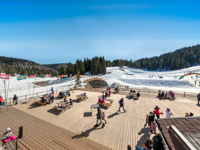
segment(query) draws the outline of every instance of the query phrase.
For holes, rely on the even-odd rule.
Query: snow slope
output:
[[[191,80],[191,76],[187,76],[183,79],[179,80],[180,76],[190,72],[200,73],[200,67],[199,66],[195,67],[190,68],[173,71],[167,71],[163,72],[155,71],[147,71],[139,69],[134,69],[126,67],[125,66],[122,70],[118,67],[108,67],[106,71],[111,73],[103,76],[106,80],[109,85],[110,85],[114,82],[118,82],[120,84],[124,86],[128,86],[134,88],[145,88],[158,89],[169,90],[180,91],[195,92],[195,93],[199,92],[199,88],[197,85],[198,85],[199,79],[194,75],[193,75]],[[194,81],[198,81],[196,82],[196,86]]]

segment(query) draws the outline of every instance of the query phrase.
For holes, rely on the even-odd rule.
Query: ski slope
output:
[[[128,86],[131,88],[143,88],[156,89],[156,90],[160,89],[167,90],[180,91],[195,92],[195,93],[199,92],[200,88],[199,88],[198,84],[200,80],[195,75],[187,76],[179,81],[180,76],[184,75],[184,74],[192,72],[195,73],[200,73],[200,66],[195,66],[197,67],[192,67],[190,68],[173,71],[161,71],[163,72],[157,71],[148,71],[139,69],[135,69],[127,67],[123,67],[125,68],[121,69],[118,67],[108,67],[106,71],[110,73],[103,76],[106,80],[109,85],[110,85],[115,82],[116,82],[124,86]],[[195,86],[195,82],[196,80],[196,84]]]

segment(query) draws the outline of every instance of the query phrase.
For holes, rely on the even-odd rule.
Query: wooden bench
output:
[[[83,95],[77,95],[77,100],[82,101],[88,99],[88,97]]]
[[[44,103],[43,103],[40,101],[35,101],[35,105],[36,104],[43,106],[46,104]]]
[[[12,140],[8,142],[6,144],[5,142],[6,149],[11,150],[16,150],[16,142],[13,140]],[[18,146],[18,148],[19,148],[19,147]]]

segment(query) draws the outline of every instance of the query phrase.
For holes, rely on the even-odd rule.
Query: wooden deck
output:
[[[19,140],[19,146],[21,150],[28,150],[26,149],[35,150],[57,150],[55,149],[64,150],[78,150],[82,149],[86,150],[90,149],[91,150],[97,149],[99,150],[106,149],[110,149],[106,147],[91,140],[84,138],[75,136],[78,135],[70,131],[57,126],[51,123],[44,121],[17,109],[12,107],[9,107],[7,113],[6,111],[2,114],[0,114],[0,133],[3,133],[6,128],[9,127],[11,128],[14,135],[17,136],[18,132],[18,127],[22,125],[24,128],[23,134],[23,138]],[[78,138],[73,138],[73,137],[77,137]]]
[[[70,130],[78,134],[74,136],[71,133],[72,139],[80,140],[84,140],[83,136],[88,138],[101,144],[116,150],[120,150],[121,149],[126,150],[129,143],[133,148],[137,145],[142,145],[146,140],[150,136],[147,134],[148,128],[144,129],[145,118],[148,113],[153,110],[156,105],[159,106],[164,114],[161,118],[165,116],[165,110],[169,107],[174,114],[174,117],[184,117],[186,112],[192,112],[196,116],[200,116],[200,107],[196,106],[196,101],[185,98],[177,97],[175,101],[163,100],[159,100],[155,98],[155,95],[141,95],[140,100],[127,100],[126,95],[112,94],[109,99],[115,100],[112,105],[109,109],[103,109],[106,115],[107,123],[104,128],[93,128],[96,123],[96,111],[97,110],[93,109],[92,116],[90,116],[91,109],[90,108],[91,104],[97,103],[98,97],[102,94],[99,92],[92,92],[86,91],[88,98],[86,101],[78,102],[76,100],[76,95],[83,93],[83,91],[71,91],[71,98],[75,101],[73,107],[63,113],[59,115],[54,112],[53,108],[59,100],[55,100],[53,104],[44,106],[37,107],[30,105],[34,102],[32,102],[25,104],[16,105],[14,107],[32,115],[52,123],[63,128]],[[121,97],[125,98],[125,109],[128,111],[125,113],[121,112],[117,113],[119,105],[118,101]],[[30,123],[35,122],[30,119]],[[45,130],[44,133],[49,131]],[[65,143],[68,144],[67,140]],[[69,149],[72,147],[70,145]],[[51,145],[49,142],[49,146]],[[88,143],[88,147],[90,146]]]

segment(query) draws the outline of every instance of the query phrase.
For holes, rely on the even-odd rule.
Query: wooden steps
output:
[[[17,136],[18,132],[18,127],[23,125],[24,129],[24,133],[23,138],[19,140],[19,147],[22,149],[34,149],[41,150],[39,149],[51,150],[56,149],[65,150],[69,149],[72,150],[76,150],[82,149],[80,150],[104,149],[108,149],[108,148],[93,141],[86,138],[73,138],[76,134],[72,132],[42,120],[21,111],[12,107],[9,107],[8,112],[4,112],[3,114],[0,114],[0,134],[2,134],[7,127],[11,128],[14,135]]]

